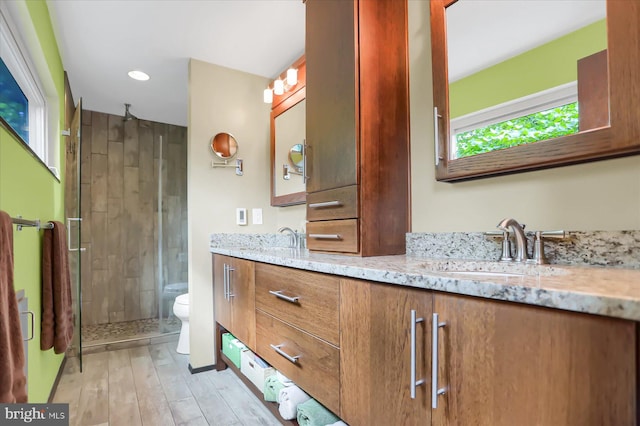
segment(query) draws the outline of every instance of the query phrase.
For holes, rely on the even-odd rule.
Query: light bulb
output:
[[[284,84],[283,80],[279,79],[278,79],[274,81],[274,87],[273,91],[275,95],[282,95],[284,92]]]
[[[263,99],[265,103],[272,103],[273,101],[273,92],[271,89],[267,88],[266,90],[265,88],[263,95]]]
[[[295,86],[297,83],[297,69],[296,69],[291,68],[287,70],[287,75],[286,77],[287,85],[291,86]]]

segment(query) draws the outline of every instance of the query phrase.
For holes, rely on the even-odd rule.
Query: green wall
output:
[[[603,19],[543,45],[452,83],[449,90],[451,118],[455,118],[505,102],[577,80],[577,60],[607,48],[606,23]]]
[[[27,219],[40,219],[44,221],[64,219],[63,198],[63,184],[58,182],[45,166],[32,156],[13,135],[0,126],[0,208],[13,216],[20,215]],[[35,313],[35,337],[29,344],[28,373],[28,390],[30,402],[46,402],[64,356],[54,354],[52,350],[40,351],[41,293],[41,253],[42,231],[38,232],[33,227],[17,231],[14,226],[14,262],[15,274],[14,286],[16,290],[24,289],[29,301],[29,309]],[[64,70],[52,28],[48,9],[44,0],[28,0],[27,6],[56,88],[60,114],[60,129],[64,123]],[[61,173],[64,177],[64,146],[59,144]],[[60,133],[49,135],[60,141]]]

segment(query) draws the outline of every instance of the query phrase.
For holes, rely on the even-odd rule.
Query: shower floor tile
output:
[[[181,323],[179,319],[172,317],[172,318],[163,320],[163,328],[162,333],[159,328],[159,320],[156,318],[113,323],[82,326],[82,347],[126,340],[150,338],[169,333],[176,333],[180,331]]]

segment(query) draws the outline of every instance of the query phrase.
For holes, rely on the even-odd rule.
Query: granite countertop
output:
[[[278,248],[211,247],[210,252],[266,263],[366,280],[507,301],[633,320],[640,320],[640,270],[597,267],[589,267],[503,263],[498,262],[437,259],[401,255],[362,258],[349,256],[311,253],[306,250]]]

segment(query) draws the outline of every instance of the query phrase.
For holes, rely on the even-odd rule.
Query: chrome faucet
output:
[[[527,240],[524,231],[524,225],[519,224],[516,220],[511,218],[507,218],[502,220],[496,227],[504,231],[509,231],[510,227],[513,232],[516,239],[516,255],[514,260],[518,262],[526,262],[528,259]]]
[[[296,231],[288,227],[282,227],[278,229],[278,232],[288,232],[289,234],[289,248],[299,248],[299,237]]]

